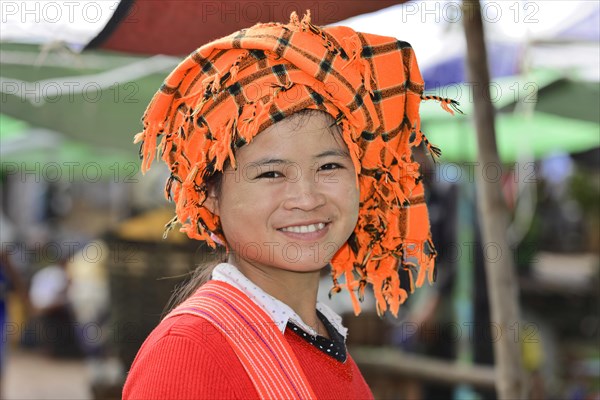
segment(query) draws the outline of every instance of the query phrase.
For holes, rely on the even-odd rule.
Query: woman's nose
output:
[[[307,211],[315,209],[324,205],[326,201],[326,197],[319,188],[318,182],[310,176],[299,176],[297,180],[288,182],[288,188],[286,198],[284,202],[284,207],[288,209],[301,209]]]

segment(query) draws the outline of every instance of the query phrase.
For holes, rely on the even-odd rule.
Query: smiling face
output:
[[[218,193],[212,200],[215,213],[219,215],[223,231],[231,252],[230,261],[243,270],[249,267],[256,267],[267,273],[272,268],[297,272],[312,272],[322,269],[346,241],[354,229],[358,218],[359,196],[354,166],[336,126],[330,127],[334,118],[323,112],[311,111],[289,117],[273,125],[257,135],[252,142],[238,150],[236,154],[237,170],[228,169],[224,172]]]

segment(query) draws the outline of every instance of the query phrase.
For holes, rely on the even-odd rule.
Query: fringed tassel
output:
[[[257,132],[257,124],[256,115],[262,110],[261,105],[262,107],[262,102],[252,102],[246,104],[243,109],[241,114],[237,117],[242,121],[238,122],[237,128],[239,137],[246,143],[249,143]]]
[[[201,83],[201,85],[205,94],[217,94],[221,87],[221,78],[218,74],[214,74],[204,79]]]
[[[163,234],[163,239],[167,239],[168,234],[174,227],[174,225],[178,223],[178,218],[179,217],[175,216],[170,221],[165,224],[165,228]]]
[[[276,83],[272,83],[271,82],[270,87],[274,89],[273,92],[273,99],[274,101],[278,97],[281,92],[285,92],[289,90],[294,86],[294,82],[290,81],[289,80],[286,84]]]
[[[391,257],[386,257],[372,264],[374,264],[369,272],[368,280],[372,282],[376,304],[376,309],[379,316],[382,316],[388,308],[396,315],[400,304],[403,300],[399,297],[399,293],[395,290],[395,286],[399,286],[399,282],[394,282],[393,277],[398,275],[396,271],[397,265],[397,261]]]
[[[298,31],[300,27],[300,21],[296,11],[292,11],[292,12],[290,15],[290,20],[287,26],[293,29],[291,30]]]
[[[344,142],[348,145],[349,152],[356,174],[355,178],[356,188],[360,187],[359,179],[359,175],[361,170],[360,158],[361,154],[361,150],[359,145],[352,140],[353,131],[351,126],[346,119],[342,119],[338,125],[341,125],[342,135]]]
[[[141,142],[140,151],[139,153],[142,160],[141,171],[144,175],[150,167],[154,159],[155,155],[156,145],[158,133],[156,128],[152,129],[146,128],[144,131],[139,133],[134,136],[134,144]]]
[[[310,32],[316,35],[320,36],[323,42],[323,46],[329,51],[335,54],[339,54],[339,51],[327,37],[327,35],[319,27],[311,23],[311,14],[310,9],[307,9],[306,12],[301,21],[298,21],[298,16],[294,11],[290,18],[290,26],[294,31],[299,30],[302,32]]]
[[[359,315],[361,310],[360,303],[356,294],[357,286],[358,288],[358,283],[354,275],[353,270],[346,270],[344,274],[345,276],[347,290],[350,295],[354,313],[357,317]]]
[[[429,255],[428,263],[429,263],[427,268],[428,272],[428,280],[430,284],[434,283],[436,281],[437,275],[436,277],[437,272],[435,262],[436,257],[437,259],[437,252],[435,249],[433,242],[431,238],[429,238],[426,243],[429,248],[431,255]]]
[[[134,136],[134,144],[142,142],[140,149],[140,157],[143,161],[141,166],[141,170],[143,174],[149,169],[154,159],[156,151],[157,139],[161,134],[166,122],[169,118],[168,112],[173,100],[173,96],[163,92],[158,92],[153,98],[147,108],[142,119],[144,126],[144,130]]]
[[[430,284],[433,282],[433,277],[434,273],[435,263],[436,254],[426,255],[421,252],[421,256],[419,258],[419,269],[417,279],[415,285],[417,288],[422,286],[425,281],[426,276]],[[431,246],[431,239],[429,239],[421,245],[423,246]]]
[[[453,115],[455,111],[461,114],[465,114],[457,107],[461,105],[458,101],[448,98],[444,98],[439,96],[433,95],[421,95],[421,100],[435,100],[440,102],[443,109]]]
[[[215,133],[218,139],[209,150],[208,158],[215,161],[215,170],[222,171],[226,160],[229,158],[232,168],[236,167],[235,157],[233,153],[233,140],[237,123],[237,118],[232,118]]]
[[[351,35],[353,36],[343,38],[343,45],[347,48],[351,49],[351,55],[348,61],[341,69],[342,71],[355,62],[360,55],[362,51],[362,45],[358,36],[359,35]]]
[[[362,44],[357,34],[352,36],[343,38],[345,46],[351,49],[352,55],[346,64],[340,69],[343,70],[352,65],[356,65],[356,67],[363,79],[363,84],[367,92],[373,97],[372,80],[372,74],[369,62],[361,56],[362,50]]]
[[[337,278],[334,277],[332,280],[333,280],[333,286],[330,290],[328,294],[328,298],[331,300],[333,296],[334,295],[341,292],[342,289],[337,279]]]
[[[233,63],[232,66],[229,71],[231,82],[229,83],[232,83],[236,81],[240,66],[241,61],[243,61],[250,54],[248,51],[244,51],[243,53],[239,55]]]
[[[400,283],[399,278],[397,273],[391,276],[391,278],[388,303],[389,303],[390,312],[396,317],[398,316],[399,307],[405,302],[408,297],[408,293],[404,289],[400,287]]]
[[[311,26],[313,26],[311,23],[311,14],[310,9],[307,9],[301,21],[300,22],[300,26],[302,31],[307,31],[311,29]]]
[[[437,163],[438,158],[440,158],[442,154],[442,152],[440,148],[430,143],[429,141],[423,132],[420,132],[422,139],[426,146],[428,151],[432,158],[435,163]]]

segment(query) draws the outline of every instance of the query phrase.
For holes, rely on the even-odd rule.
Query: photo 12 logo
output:
[[[7,78],[0,78],[0,89],[3,103],[8,101],[10,95],[20,98],[21,102],[28,102],[36,106],[40,106],[46,103],[56,103],[62,100],[71,103],[81,102],[90,103],[96,103],[104,99],[117,103],[135,104],[141,102],[137,96],[139,92],[139,85],[135,82],[104,82],[91,80],[83,77],[78,81],[63,79],[57,79],[29,82]]]
[[[88,162],[69,161],[59,162],[52,161],[43,163],[39,162],[30,163],[20,162],[2,162],[2,168],[6,175],[18,175],[21,182],[34,182],[38,183],[43,182],[51,183],[66,182],[77,182],[95,183],[105,180],[109,180],[115,183],[137,183],[140,168],[138,163],[132,162],[127,162],[123,163],[115,162],[108,166],[103,167],[100,163],[92,161]]]
[[[420,2],[408,2],[400,9],[402,23],[413,22],[415,19],[423,23],[461,23],[465,17],[470,17],[460,1],[422,1]],[[539,23],[538,14],[540,10],[540,3],[531,1],[523,2],[497,1],[482,1],[480,5],[481,19],[487,23],[499,23],[502,19],[515,23]]]
[[[1,22],[4,23],[11,21],[19,22],[23,24],[29,23],[72,24],[80,22],[84,22],[90,24],[100,23],[110,17],[118,5],[119,1],[12,1],[3,1],[0,2],[1,18]]]

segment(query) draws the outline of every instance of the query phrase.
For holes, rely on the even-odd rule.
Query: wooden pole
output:
[[[454,361],[443,360],[415,354],[406,353],[396,348],[380,347],[364,347],[351,347],[349,350],[354,360],[365,374],[376,374],[381,373],[406,378],[411,378],[450,385],[455,385],[461,383],[487,389],[495,387],[495,372],[493,367],[481,365],[470,365]]]
[[[494,249],[500,251],[499,255],[484,254],[492,324],[501,333],[495,337],[494,346],[496,377],[496,388],[499,399],[525,399],[525,386],[520,347],[518,292],[518,286],[512,254],[506,236],[509,218],[498,180],[491,176],[501,168],[495,137],[494,110],[490,97],[489,86],[490,82],[480,5],[479,0],[463,0],[463,17],[467,47],[467,58],[468,76],[473,88],[474,116],[478,146],[478,162],[476,178],[477,190],[477,205],[481,227],[484,250]]]

